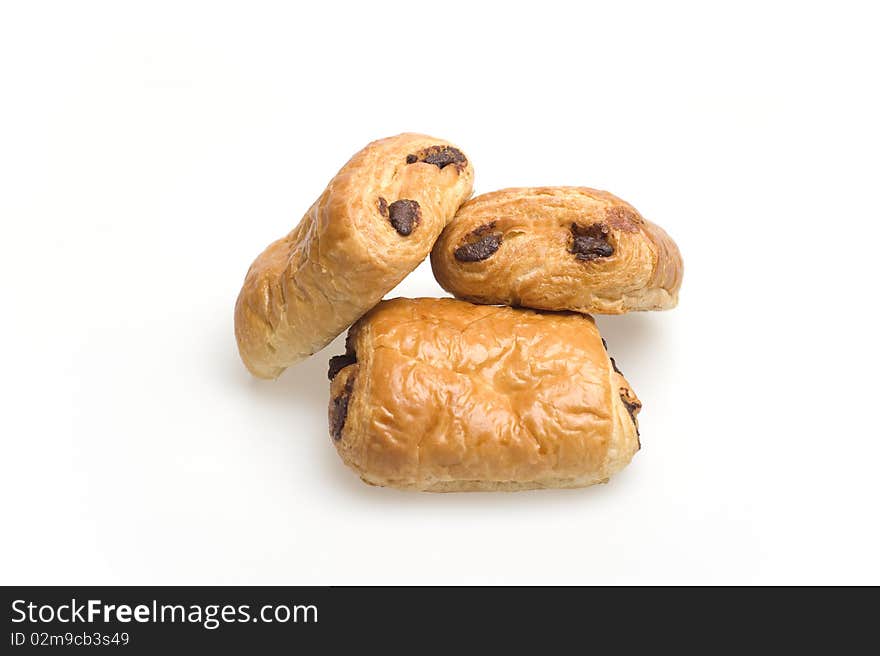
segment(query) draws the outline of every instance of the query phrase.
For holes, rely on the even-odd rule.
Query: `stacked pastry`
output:
[[[514,188],[471,198],[474,169],[462,150],[445,141],[420,134],[404,134],[370,143],[341,169],[292,232],[270,245],[250,267],[235,307],[235,332],[242,360],[253,375],[270,379],[327,345],[349,327],[345,353],[330,359],[329,435],[343,461],[370,484],[428,491],[511,490],[585,486],[604,481],[627,465],[640,447],[637,418],[641,402],[611,358],[590,314],[674,308],[682,278],[682,260],[676,245],[662,229],[644,219],[631,205],[608,193],[583,187]],[[429,254],[437,282],[457,298],[381,299]]]

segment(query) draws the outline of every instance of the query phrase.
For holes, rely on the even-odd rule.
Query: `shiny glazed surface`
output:
[[[330,437],[345,462],[371,484],[432,491],[531,489],[541,487],[578,487],[604,481],[626,465],[640,446],[634,416],[641,404],[623,376],[614,370],[592,318],[574,313],[545,313],[506,307],[481,306],[451,299],[397,299],[382,302],[352,327],[348,340],[348,357],[331,382],[330,424],[338,429]]]

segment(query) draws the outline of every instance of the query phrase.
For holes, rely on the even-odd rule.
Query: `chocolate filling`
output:
[[[388,213],[389,219],[392,225],[401,236],[409,236],[420,221],[421,215],[421,210],[417,201],[406,199],[402,199],[391,203],[388,207]]]
[[[621,399],[627,410],[636,429],[639,448],[641,448],[639,429],[635,414],[642,406],[639,401],[631,401],[628,397],[628,390],[625,388],[620,388],[619,394]],[[617,366],[614,358],[609,355],[613,370],[617,373],[622,376],[623,374]],[[600,338],[607,354],[608,346],[604,338]]]
[[[571,227],[572,239],[572,244],[569,251],[579,260],[588,261],[610,256],[615,252],[608,240],[609,228],[604,224],[598,223],[587,226],[583,226],[573,223]]]
[[[389,214],[388,205],[386,199],[382,197],[379,197],[378,202],[378,208],[379,212],[383,217],[388,218]]]
[[[357,359],[356,355],[352,353],[347,353],[342,355],[334,356],[329,360],[328,373],[328,379],[332,381],[341,370],[346,367],[356,363]]]
[[[485,260],[494,254],[499,248],[503,240],[501,234],[491,232],[495,227],[495,222],[490,222],[479,227],[469,233],[466,237],[466,242],[454,251],[454,256],[456,260],[463,262],[472,262]]]
[[[640,402],[635,402],[631,401],[625,396],[621,394],[621,399],[626,407],[630,415],[633,422],[636,423],[636,418],[635,414],[637,410],[640,410],[642,406]]]
[[[349,329],[345,342],[345,353],[341,355],[330,357],[328,368],[328,379],[332,381],[342,369],[357,362],[357,355],[354,346],[354,331]]]
[[[495,253],[500,246],[502,239],[500,235],[492,234],[494,235],[487,235],[475,242],[462,245],[454,251],[454,256],[458,261],[465,262],[472,262],[485,260]]]
[[[639,448],[641,448],[640,438],[640,434],[636,417],[637,411],[641,409],[642,406],[640,402],[636,401],[637,402],[630,401],[624,393],[620,393],[620,397],[627,410],[636,429]],[[623,388],[621,392],[624,392]]]
[[[618,374],[623,375],[622,371],[617,367],[616,363],[614,358],[609,355],[610,361],[612,365],[613,370]],[[606,353],[608,352],[608,347],[607,343],[605,339],[600,337],[601,340]]]
[[[467,164],[467,159],[461,151],[456,148],[449,146],[434,146],[421,150],[415,154],[409,154],[406,159],[407,164],[421,162],[436,165],[440,170],[453,163],[459,170]]]
[[[354,384],[354,377],[351,377],[346,383],[342,393],[331,400],[330,411],[330,430],[332,438],[338,441],[342,436],[342,431],[346,421],[350,397],[352,393]]]

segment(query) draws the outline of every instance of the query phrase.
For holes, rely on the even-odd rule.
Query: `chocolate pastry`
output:
[[[676,305],[684,267],[677,245],[661,228],[645,220],[631,205],[607,192],[580,187],[508,188],[479,196],[465,203],[443,232],[430,254],[434,275],[442,286],[454,296],[477,303],[513,305],[549,310],[571,310],[587,313],[619,314],[631,311],[670,309]]]
[[[346,355],[331,368],[330,415],[331,440],[345,463],[370,484],[425,491],[507,491],[540,488],[581,487],[604,481],[628,464],[639,447],[636,419],[641,404],[625,378],[613,366],[592,318],[576,313],[547,313],[524,309],[475,305],[452,299],[397,299],[382,302],[350,328]]]
[[[241,359],[253,375],[263,378],[276,378],[287,367],[320,350],[378,302],[427,256],[437,237],[472,190],[474,169],[461,151],[445,141],[421,134],[403,134],[370,143],[344,166],[290,234],[272,243],[251,265],[235,306],[235,331]]]

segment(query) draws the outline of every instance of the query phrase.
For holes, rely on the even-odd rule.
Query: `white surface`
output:
[[[0,12],[0,267],[3,343],[0,583],[880,583],[877,467],[880,444],[874,410],[878,371],[876,305],[878,216],[878,41],[869,3],[639,4],[358,3],[346,8],[325,3],[4,3]],[[676,311],[598,319],[612,351],[643,401],[641,453],[621,476],[594,490],[424,496],[366,487],[340,463],[326,435],[327,361],[342,341],[272,383],[250,379],[238,360],[232,330],[232,307],[247,266],[264,246],[290,229],[344,161],[369,140],[406,130],[424,131],[460,143],[476,165],[478,193],[515,185],[582,184],[609,189],[673,234],[687,261],[680,306]],[[393,295],[441,295],[425,264]]]

